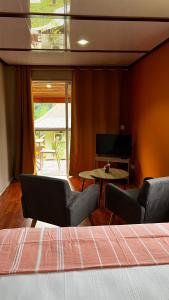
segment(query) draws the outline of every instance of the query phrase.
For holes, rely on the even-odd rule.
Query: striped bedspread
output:
[[[146,224],[134,225],[106,226],[55,228],[29,228],[7,229],[0,231],[0,274],[26,273],[43,272],[54,272],[76,270],[95,268],[122,267],[149,265],[169,264],[169,223],[162,224]]]

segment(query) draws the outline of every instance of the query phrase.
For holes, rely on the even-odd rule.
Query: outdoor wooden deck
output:
[[[42,168],[38,170],[37,169],[37,174],[39,175],[55,177],[62,176],[66,176],[66,160],[60,160],[59,162],[55,159],[44,159]]]

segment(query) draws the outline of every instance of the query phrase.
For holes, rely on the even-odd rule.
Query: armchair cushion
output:
[[[125,193],[131,198],[135,201],[137,201],[138,196],[140,192],[140,190],[138,189],[127,189],[129,190],[125,190]]]
[[[77,193],[72,199],[72,201],[68,207],[67,209],[69,210],[70,222],[72,226],[75,226],[79,224],[86,218],[91,215],[92,212],[97,208],[98,204],[98,186],[97,184],[93,184],[81,192]]]

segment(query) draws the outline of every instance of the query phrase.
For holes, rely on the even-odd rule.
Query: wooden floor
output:
[[[11,183],[9,187],[6,190],[0,197],[0,229],[9,228],[26,227],[30,227],[32,220],[30,219],[24,219],[22,212],[21,201],[21,188],[19,183],[15,181]],[[108,210],[104,209],[97,209],[92,215],[93,224],[96,225],[105,225],[109,224],[111,216],[111,214]],[[77,191],[81,191],[81,187],[82,183],[80,179],[74,177],[70,177],[69,180],[70,185],[72,189],[73,190]],[[86,226],[91,225],[89,219],[85,219],[80,225],[81,226]],[[91,184],[91,180],[89,181],[86,180],[85,185],[85,187]],[[122,221],[117,218],[116,222],[121,225]]]

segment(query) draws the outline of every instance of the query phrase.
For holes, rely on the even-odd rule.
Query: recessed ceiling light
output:
[[[78,42],[78,44],[83,45],[87,45],[89,42],[88,41],[84,39],[80,39]]]
[[[46,86],[47,88],[51,88],[51,84],[47,84]]]

